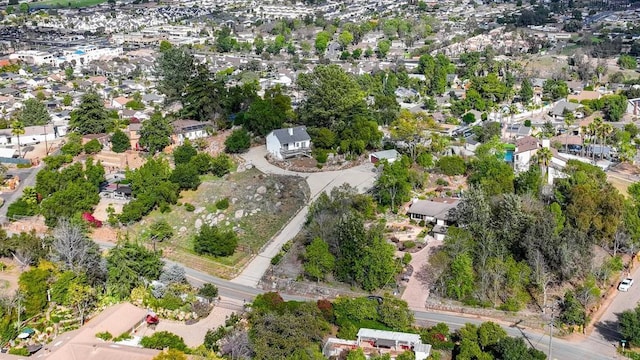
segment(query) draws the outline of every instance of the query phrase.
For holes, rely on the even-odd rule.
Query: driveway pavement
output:
[[[343,170],[311,173],[299,173],[282,169],[269,163],[264,157],[267,153],[265,145],[252,148],[242,156],[247,164],[251,164],[264,173],[269,174],[291,175],[304,177],[309,185],[311,198],[309,204],[315,200],[322,192],[329,192],[335,187],[347,183],[355,187],[361,192],[365,192],[373,186],[375,179],[374,166],[369,163]],[[268,244],[260,253],[256,255],[240,274],[232,282],[252,287],[256,287],[260,280],[268,269],[272,258],[280,251],[282,245],[294,237],[301,231],[309,209],[307,204],[289,222]]]
[[[28,186],[34,186],[36,181],[36,176],[39,171],[44,167],[43,163],[39,163],[41,164],[35,167],[24,169],[15,169],[7,172],[8,174],[17,175],[20,179],[20,183],[18,187],[13,191],[4,193],[0,195],[4,200],[4,205],[0,209],[0,221],[4,221],[8,219],[6,219],[7,210],[9,205],[14,202],[21,197],[23,193],[23,189]]]

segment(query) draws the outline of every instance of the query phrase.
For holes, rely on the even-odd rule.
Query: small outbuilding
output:
[[[387,160],[387,162],[392,163],[400,157],[400,155],[397,150],[393,149],[388,150],[380,151],[372,153],[369,155],[369,159],[371,163],[375,164],[382,160]]]

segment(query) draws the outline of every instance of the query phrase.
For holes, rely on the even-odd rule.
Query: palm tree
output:
[[[545,184],[548,182],[548,168],[550,163],[553,156],[552,152],[551,151],[548,147],[543,147],[536,152],[537,161],[541,168],[541,172],[542,172],[544,176]]]
[[[594,121],[589,124],[587,128],[590,138],[591,156],[594,161],[595,161],[595,157],[594,144],[597,143],[597,140],[600,129],[600,127],[597,122],[598,118],[597,117]],[[593,138],[597,139],[594,143]]]
[[[565,150],[568,154],[568,141],[569,129],[575,120],[575,115],[571,112],[568,113],[564,115],[564,122],[566,126],[565,141]]]
[[[604,153],[602,149],[606,145],[607,139],[613,132],[614,129],[612,125],[608,123],[603,123],[601,129],[602,142],[601,143],[601,158],[604,154]]]
[[[25,134],[25,127],[23,122],[19,120],[14,120],[11,125],[12,129],[11,131],[13,135],[17,136],[18,145],[19,157],[21,157],[20,136],[21,135]]]

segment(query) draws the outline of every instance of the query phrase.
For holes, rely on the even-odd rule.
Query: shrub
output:
[[[113,335],[110,332],[106,331],[104,332],[102,332],[96,333],[96,337],[105,341],[109,341],[113,339]]]
[[[152,239],[156,241],[163,241],[171,238],[174,234],[173,230],[166,220],[158,220],[152,224],[149,229],[149,233]]]
[[[185,203],[184,206],[185,206],[185,210],[189,212],[193,212],[195,210],[195,206],[190,203]]]
[[[410,253],[406,253],[403,255],[402,262],[404,265],[408,265],[411,262],[412,258],[411,254]]]
[[[217,287],[213,284],[209,283],[205,283],[198,291],[198,295],[207,299],[210,301],[214,300],[218,296],[219,292]]]
[[[27,168],[31,168],[32,166],[32,164],[30,163],[24,163],[26,164],[21,163],[19,164],[17,164],[17,168],[22,169]]]
[[[215,204],[216,208],[220,210],[224,210],[228,208],[229,206],[229,199],[227,198],[223,198],[225,199],[218,200]]]
[[[243,128],[232,131],[234,132],[226,139],[225,144],[225,151],[229,153],[238,153],[243,152],[250,147],[251,139],[249,133]]]
[[[439,178],[436,180],[436,184],[442,186],[447,186],[450,184],[447,181],[441,178]]]
[[[278,252],[271,260],[271,265],[275,265],[279,264],[282,259],[284,255],[282,252]]]
[[[416,245],[414,241],[407,241],[403,242],[404,249],[411,249],[415,247]]]
[[[118,342],[131,339],[133,338],[130,332],[125,332],[114,338],[113,339],[114,342]]]
[[[163,350],[162,349],[166,348],[173,349],[184,351],[188,348],[184,342],[183,338],[169,332],[165,331],[161,331],[157,332],[150,336],[146,336],[141,339],[140,345],[146,348]]]
[[[100,142],[96,139],[92,139],[84,145],[84,149],[85,153],[90,154],[95,154],[101,151],[102,150],[102,146]]]
[[[237,235],[232,230],[224,231],[220,230],[217,226],[210,226],[205,224],[201,228],[199,233],[195,236],[194,243],[194,251],[199,254],[207,254],[215,256],[228,256],[233,254],[237,246]]]
[[[191,144],[190,140],[185,140],[184,144],[180,146],[176,147],[173,153],[175,165],[186,164],[190,162],[192,158],[197,155],[197,151]]]
[[[14,355],[25,356],[29,356],[30,354],[29,350],[26,348],[23,347],[19,348],[13,348],[9,349],[8,353]]]
[[[466,166],[465,162],[463,158],[459,156],[454,155],[452,156],[445,156],[439,159],[437,163],[438,169],[444,174],[449,176],[460,175],[464,174],[466,170]]]
[[[233,164],[233,162],[229,156],[225,154],[220,154],[217,156],[212,158],[210,162],[210,172],[217,177],[221,177],[229,173]]]
[[[528,119],[524,121],[524,126],[527,127],[531,127],[532,123],[531,125],[531,120]]]
[[[328,152],[322,149],[318,149],[316,152],[315,157],[316,161],[320,164],[325,164],[328,158]]]
[[[37,211],[37,205],[32,205],[28,203],[21,197],[17,200],[9,205],[6,216],[10,219],[14,219],[17,217],[34,216]]]

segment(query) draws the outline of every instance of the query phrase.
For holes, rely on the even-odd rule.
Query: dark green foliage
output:
[[[185,91],[193,74],[195,69],[193,56],[187,52],[186,48],[182,47],[170,47],[163,50],[156,60],[155,68],[156,74],[160,80],[157,85],[160,92],[166,95],[168,101],[173,101],[180,100],[182,95]]]
[[[209,154],[205,153],[199,153],[190,158],[190,163],[197,169],[199,174],[205,174],[211,171],[212,164],[213,158]],[[175,151],[174,154],[175,157]]]
[[[542,175],[539,166],[533,165],[527,171],[519,173],[516,177],[514,181],[514,186],[516,194],[530,194],[535,196],[539,194],[542,183]]]
[[[464,174],[466,171],[466,165],[464,160],[461,156],[453,155],[451,156],[446,156],[442,157],[436,162],[436,166],[443,174],[451,176]]]
[[[281,128],[292,112],[291,101],[290,97],[284,95],[281,87],[277,86],[266,91],[263,99],[255,100],[244,115],[244,121],[243,125],[247,130],[255,135],[261,136],[265,136],[272,130]]]
[[[81,134],[96,134],[105,133],[110,124],[109,115],[104,106],[103,99],[96,92],[92,91],[83,95],[81,102],[78,108],[71,112],[71,119],[69,124],[71,129]]]
[[[488,142],[495,137],[500,137],[501,133],[501,127],[500,123],[491,121],[485,123],[480,126],[474,126],[472,130],[475,135],[477,140],[482,143]]]
[[[452,337],[450,333],[449,328],[446,323],[439,323],[434,326],[429,328],[425,328],[421,329],[420,333],[422,341],[427,344],[431,344],[433,349],[438,350],[450,350],[454,348],[455,344],[452,340]]]
[[[205,283],[202,287],[198,289],[198,295],[203,297],[211,301],[218,297],[219,291],[218,293],[218,288],[214,285],[210,283]]]
[[[23,108],[19,112],[19,118],[22,123],[26,126],[45,125],[50,121],[50,116],[48,112],[44,103],[37,99],[33,98],[32,99],[28,99],[23,102]]]
[[[191,164],[187,163],[177,165],[171,174],[170,181],[176,184],[178,184],[180,189],[189,189],[193,190],[197,189],[201,182],[199,177],[199,173],[197,168]]]
[[[558,79],[546,79],[543,85],[544,94],[552,100],[556,100],[561,98],[565,98],[568,95],[569,91],[567,84],[565,81]]]
[[[188,212],[193,212],[195,210],[195,206],[193,204],[189,203],[185,203],[184,206],[185,206],[185,210]]]
[[[101,151],[102,150],[102,146],[98,140],[96,139],[92,139],[84,145],[84,149],[85,153],[90,154],[95,154]],[[65,145],[66,146],[69,144]]]
[[[116,129],[110,139],[112,151],[118,153],[122,153],[131,148],[130,140],[126,134],[122,131],[120,129]]]
[[[229,173],[233,164],[233,162],[230,157],[225,154],[220,154],[217,156],[212,158],[210,165],[211,165],[210,172],[217,177],[221,177]]]
[[[314,279],[319,281],[324,279],[326,275],[333,272],[335,265],[335,258],[329,250],[329,245],[320,238],[316,238],[306,247],[304,255],[305,262],[304,265],[304,269],[307,275]]]
[[[167,161],[160,159],[149,159],[143,166],[136,170],[128,170],[126,177],[130,182],[133,194],[137,198],[124,206],[119,220],[124,224],[128,224],[139,220],[145,215],[157,207],[167,204],[175,204],[177,200],[179,185],[175,183],[171,182],[171,170]]]
[[[77,156],[81,153],[83,149],[82,142],[82,138],[80,134],[76,133],[70,133],[66,139],[66,143],[61,147],[61,151],[63,155]],[[57,157],[53,155],[49,157]],[[53,168],[60,167],[58,166]]]
[[[149,119],[144,122],[140,131],[140,135],[139,144],[152,154],[161,151],[171,143],[170,137],[173,132],[173,128],[167,119],[163,118],[162,113],[156,112]]]
[[[197,150],[194,148],[189,140],[185,140],[184,144],[179,146],[175,148],[173,152],[174,162],[176,166],[178,165],[185,164],[189,163],[191,159],[197,155]]]
[[[249,148],[251,144],[251,139],[249,134],[246,129],[243,128],[234,130],[230,136],[225,140],[225,151],[229,153],[238,153],[243,152]]]
[[[167,240],[173,237],[174,233],[172,228],[166,220],[159,220],[150,225],[149,231],[149,237],[155,241],[162,241]]]
[[[229,198],[225,198],[218,200],[215,204],[216,208],[220,210],[226,210],[229,206]]]
[[[18,219],[22,217],[28,217],[36,215],[38,211],[38,207],[37,204],[31,204],[27,202],[21,197],[17,200],[8,206],[6,217],[10,219]]]
[[[627,310],[619,314],[619,321],[620,331],[623,337],[633,346],[640,346],[640,306],[636,306],[636,308],[631,310]]]
[[[514,189],[514,173],[512,167],[501,159],[499,159],[494,156],[489,156],[472,162],[470,166],[471,172],[468,180],[470,184],[482,187],[485,193],[489,196],[506,193],[513,193]]]
[[[24,299],[23,303],[25,315],[29,317],[40,314],[47,304],[47,297],[48,281],[52,274],[50,269],[35,268],[20,274],[19,282],[20,291],[24,294]]]
[[[204,64],[197,66],[195,76],[190,79],[181,100],[184,106],[180,113],[186,118],[201,121],[211,121],[223,114],[224,110],[222,105],[226,92],[223,81],[215,78]]]
[[[179,350],[183,351],[187,350],[187,346],[184,342],[183,338],[176,335],[172,333],[165,331],[159,331],[150,336],[143,337],[140,341],[140,345],[145,348],[156,349],[161,350],[166,348]]]
[[[237,245],[237,236],[233,230],[224,231],[219,229],[217,226],[210,226],[206,224],[201,227],[199,232],[194,239],[194,251],[199,254],[206,254],[216,256],[229,256],[233,254]]]
[[[253,345],[254,359],[260,360],[283,359],[294,359],[293,354],[299,352],[299,349],[310,349],[317,353],[322,339],[328,333],[329,327],[315,303],[302,303],[290,302],[284,303],[281,298],[277,305],[269,306],[260,305],[262,297],[270,295],[265,294],[257,296],[253,304],[253,309],[249,319],[251,326],[249,336]]]
[[[561,308],[562,311],[560,317],[560,321],[565,324],[570,325],[586,325],[587,316],[584,308],[576,298],[573,291],[567,291],[564,297]]]
[[[150,251],[139,245],[128,242],[118,245],[110,250],[107,256],[107,292],[117,298],[124,299],[128,297],[132,289],[143,284],[147,281],[158,279],[162,271],[164,264],[159,255]]]

